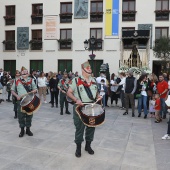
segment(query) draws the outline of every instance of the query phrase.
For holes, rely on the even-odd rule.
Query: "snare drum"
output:
[[[21,104],[21,112],[23,112],[29,115],[30,115],[34,114],[32,113],[38,110],[40,106],[40,102],[41,103],[39,98],[35,95],[33,93],[26,95],[21,101],[20,106]]]
[[[79,116],[79,117],[86,126],[91,127],[95,127],[100,125],[104,123],[105,117],[105,111],[102,107],[101,104],[93,104],[95,105],[88,103],[90,104],[85,104],[83,107],[78,105],[76,108],[76,111]]]

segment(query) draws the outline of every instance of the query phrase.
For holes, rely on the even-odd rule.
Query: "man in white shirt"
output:
[[[100,76],[96,78],[97,83],[100,84],[102,79],[104,79],[105,83],[103,84],[107,85],[106,82],[106,77],[104,73],[100,73]]]
[[[1,81],[1,77],[3,76],[3,70],[4,69],[0,68],[0,79]]]

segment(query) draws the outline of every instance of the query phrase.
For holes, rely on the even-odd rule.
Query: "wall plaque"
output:
[[[29,49],[29,27],[17,27],[17,49],[21,50],[22,49]]]
[[[74,3],[75,4],[74,9],[74,18],[80,19],[84,19],[88,18],[88,0],[75,0]]]

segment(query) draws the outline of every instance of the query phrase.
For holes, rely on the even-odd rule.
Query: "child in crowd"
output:
[[[154,110],[155,104],[155,96],[153,95],[151,100],[149,102],[149,106],[150,118],[155,117],[155,108]]]
[[[107,86],[105,84],[105,80],[103,79],[102,78],[100,84],[98,84],[98,88],[100,95],[100,96],[104,97],[102,99],[102,104],[104,109],[105,107],[105,102],[106,104],[105,100],[106,102],[106,97],[105,99],[107,92]]]
[[[155,116],[156,120],[155,123],[160,123],[162,120],[160,116],[161,105],[160,96],[159,94],[155,94],[155,101],[156,99],[155,104]]]
[[[9,78],[6,86],[6,90],[8,93],[8,99],[6,99],[6,101],[11,102],[13,101],[11,99],[10,101],[11,94],[12,80],[13,79]]]

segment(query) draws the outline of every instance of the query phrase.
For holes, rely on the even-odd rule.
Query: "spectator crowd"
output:
[[[165,119],[168,112],[168,107],[165,102],[169,94],[170,86],[170,74],[168,77],[166,73],[158,75],[158,77],[154,74],[149,74],[143,73],[138,79],[133,76],[133,72],[129,71],[127,73],[111,74],[110,80],[107,79],[104,72],[100,73],[99,77],[96,77],[96,81],[98,85],[98,90],[100,95],[103,96],[102,102],[103,104],[103,108],[110,107],[118,107],[122,110],[124,110],[123,115],[125,116],[129,114],[129,110],[132,109],[132,117],[136,116],[141,117],[143,111],[143,118],[146,119],[149,117],[151,118],[155,118],[155,123],[161,123],[163,119]],[[64,97],[58,94],[64,93],[63,89],[61,89],[59,85],[61,80],[66,78],[70,80],[75,77],[79,77],[78,72],[72,73],[73,72],[66,73],[58,72],[51,72],[45,73],[41,71],[31,70],[30,76],[38,88],[38,93],[39,97],[43,103],[51,103],[51,107],[54,108],[54,106],[58,108],[59,104],[58,98]],[[15,118],[17,118],[17,111],[15,108],[15,103],[11,94],[11,88],[16,79],[20,78],[20,72],[17,70],[14,77],[12,77],[9,71],[3,71],[3,69],[0,69],[0,103],[5,102],[13,102],[14,106]],[[168,120],[168,130],[167,134],[162,137],[162,139],[170,139],[170,123]],[[135,103],[137,103],[137,109],[138,115],[135,114]],[[51,100],[47,102],[46,95],[50,95]],[[65,98],[60,101],[60,106],[64,105],[63,100],[68,100]],[[66,113],[70,114],[67,107]],[[112,104],[109,107],[108,102]],[[63,114],[62,109],[61,112]]]

